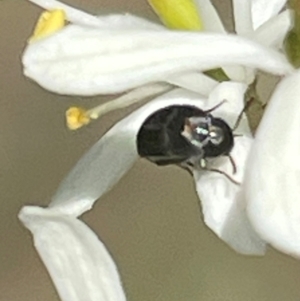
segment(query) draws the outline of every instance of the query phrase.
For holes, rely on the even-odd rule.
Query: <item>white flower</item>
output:
[[[244,193],[247,199],[247,211],[250,219],[256,230],[265,240],[278,249],[293,256],[300,257],[300,202],[298,198],[300,194],[300,141],[299,137],[300,121],[300,104],[299,100],[300,90],[300,72],[298,69],[294,74],[282,80],[277,87],[269,103],[257,132],[254,144],[249,158],[245,182],[245,189]]]
[[[136,136],[145,119],[150,115],[160,109],[174,104],[185,105],[193,105],[203,110],[212,108],[226,98],[227,101],[213,112],[214,116],[221,117],[232,127],[243,108],[243,101],[246,84],[227,82],[221,84],[213,91],[208,99],[202,98],[197,94],[183,90],[176,90],[160,96],[134,112],[113,126],[89,151],[78,163],[62,183],[54,197],[50,207],[54,207],[64,213],[78,216],[91,208],[94,202],[120,180],[138,158],[136,143]],[[223,175],[216,173],[204,171],[195,171],[194,176],[197,190],[202,201],[206,223],[223,239],[239,252],[246,253],[262,253],[261,243],[254,233],[248,235],[245,231],[247,220],[244,216],[244,204],[238,193],[239,187],[230,181]],[[242,182],[245,162],[252,140],[245,116],[236,132],[244,136],[235,138],[235,145],[232,154],[238,168],[238,172],[234,177],[238,182]],[[224,171],[228,174],[232,174],[232,166],[227,157],[212,160],[211,166]],[[238,215],[237,211],[242,213],[243,217]]]
[[[33,2],[47,9],[63,8],[67,14],[67,19],[73,23],[52,34],[29,43],[23,55],[24,73],[45,88],[56,93],[65,94],[89,95],[118,93],[147,84],[155,82],[170,82],[205,95],[217,84],[213,81],[197,72],[220,67],[243,66],[253,69],[260,69],[277,74],[286,74],[292,69],[283,55],[254,41],[259,35],[259,28],[257,34],[249,33],[250,39],[239,36],[220,33],[203,33],[183,31],[171,31],[142,19],[128,15],[116,15],[97,17],[89,15],[52,0],[34,0]],[[267,27],[267,37],[274,37],[274,31]],[[183,76],[190,74],[189,83]],[[206,19],[207,8],[202,11]],[[288,26],[280,26],[286,32]],[[285,23],[291,19],[286,16]],[[199,1],[200,8],[203,3]]]
[[[23,54],[24,73],[48,90],[63,94],[87,95],[117,93],[135,89],[108,105],[100,112],[132,103],[133,98],[140,98],[168,91],[172,83],[185,88],[166,93],[137,110],[113,126],[82,158],[60,185],[48,208],[24,207],[19,217],[33,234],[35,245],[49,272],[63,301],[80,300],[90,301],[98,300],[113,301],[126,300],[114,262],[101,242],[90,229],[77,218],[92,207],[94,202],[114,186],[138,158],[136,143],[137,133],[147,117],[161,108],[171,105],[193,105],[203,110],[213,107],[223,100],[228,100],[213,112],[214,116],[222,118],[232,127],[243,107],[244,95],[247,84],[228,82],[219,84],[198,72],[221,67],[235,75],[250,74],[252,69],[259,69],[282,75],[292,72],[292,68],[281,53],[255,42],[260,31],[248,31],[246,25],[235,16],[239,33],[245,37],[225,34],[170,31],[142,19],[128,15],[118,15],[95,17],[52,0],[32,0],[37,4],[47,9],[63,8],[71,24],[58,31],[31,41]],[[201,199],[205,222],[215,233],[235,250],[244,254],[264,254],[265,242],[258,237],[248,220],[244,195],[240,188],[222,174],[199,170],[193,172],[196,188]],[[244,136],[235,138],[235,145],[231,153],[238,168],[234,179],[243,183],[245,164],[252,141],[245,115],[236,132]],[[209,163],[213,167],[230,174],[233,170],[228,158],[218,158]],[[206,5],[202,12],[213,11],[210,2],[199,1],[197,5]],[[274,8],[267,18],[260,18],[257,24],[262,23],[280,11]],[[281,19],[290,22],[287,12]],[[80,117],[85,124],[87,118],[83,113]],[[272,34],[271,41],[267,46],[273,45],[274,39]],[[272,21],[277,25],[279,16]],[[245,72],[241,66],[251,68]]]
[[[130,168],[138,158],[136,142],[138,131],[148,116],[160,109],[172,105],[191,105],[204,110],[211,108],[225,99],[228,100],[215,110],[212,115],[222,118],[232,127],[243,107],[243,102],[246,85],[240,83],[226,82],[221,84],[213,91],[208,99],[200,97],[195,93],[180,89],[175,90],[157,98],[134,112],[113,126],[79,161],[63,181],[51,201],[48,208],[28,207],[23,208],[20,214],[20,218],[33,235],[35,245],[50,274],[63,301],[81,300],[90,301],[103,300],[108,301],[112,300],[117,301],[125,299],[117,271],[112,259],[101,242],[89,228],[77,219],[81,214],[91,209],[95,201],[111,189]],[[237,251],[244,254],[261,255],[265,253],[265,243],[255,233],[246,216],[244,199],[241,194],[240,187],[221,174],[207,171],[194,171],[194,178],[197,191],[201,199],[205,222],[217,235]],[[236,181],[242,182],[245,168],[245,163],[252,141],[246,117],[244,115],[235,133],[243,135],[235,138],[235,145],[231,153],[237,166],[237,173],[233,176]],[[231,174],[233,169],[229,159],[224,157],[212,161],[210,166]]]

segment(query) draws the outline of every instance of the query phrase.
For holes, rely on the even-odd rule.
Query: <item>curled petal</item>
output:
[[[199,72],[191,72],[189,73],[180,74],[169,78],[167,81],[168,82],[177,86],[200,94],[204,96],[208,96],[211,91],[218,83],[218,82]],[[117,15],[101,16],[101,19],[106,20],[105,23],[109,28],[122,29],[126,28],[134,30],[139,29],[162,30],[166,30],[166,28],[142,18],[129,14],[123,15]]]
[[[272,47],[281,48],[285,37],[288,32],[293,26],[293,15],[290,9],[285,11],[267,21],[261,26],[251,35],[248,37],[253,39],[259,43],[263,45]]]
[[[226,31],[220,18],[216,10],[212,4],[210,0],[194,0],[196,5],[197,5],[198,10],[198,14],[199,14],[203,23],[204,30],[208,32],[223,33],[227,32]]]
[[[197,6],[199,15],[200,15],[202,20],[205,32],[226,33],[224,26],[218,14],[218,13],[213,5],[210,0],[194,0]],[[222,68],[226,74],[232,81],[247,82],[245,68],[238,66],[222,66]],[[191,90],[194,91],[196,90]]]
[[[138,157],[135,145],[135,140],[136,130],[133,125],[129,123],[127,117],[117,124],[110,130],[82,157],[69,174],[61,183],[49,207],[55,207],[64,213],[71,215],[78,216],[92,207],[94,201],[114,186],[132,166]]]
[[[299,159],[300,147],[299,133],[300,123],[300,104],[299,100],[300,90],[300,72],[298,71],[292,75],[283,79],[277,87],[268,105],[265,113],[256,134],[256,138],[247,165],[247,171],[245,181],[245,193],[248,203],[248,213],[250,220],[258,233],[269,243],[283,252],[300,257],[300,229],[299,225],[300,217],[300,204],[298,197],[300,194],[300,163]]]
[[[107,301],[124,301],[126,300],[122,287],[118,272],[114,262],[104,245],[98,238],[84,223],[77,219],[72,217],[61,215],[53,210],[36,207],[24,207],[20,212],[19,217],[26,227],[32,232],[34,240],[34,244],[40,256],[48,270],[60,296],[63,301],[96,301],[100,300]]]
[[[199,72],[190,72],[173,76],[166,80],[168,83],[173,84],[177,86],[200,94],[207,97],[212,90],[218,83],[218,82],[207,76]],[[119,15],[115,14],[117,15],[101,16],[101,19],[106,20],[105,23],[109,28],[122,29],[126,28],[134,30],[139,29],[162,30],[166,30],[166,28],[162,26],[145,19],[129,14]],[[232,74],[236,73],[240,69],[244,69],[237,66],[232,68]],[[239,77],[236,81],[243,81],[243,77]]]
[[[237,66],[231,66],[229,67],[224,67],[222,68],[226,74],[232,81],[243,82],[249,83],[247,81],[246,71],[246,69],[245,67]]]
[[[211,34],[202,34],[185,32],[138,30],[138,31],[98,29],[70,25],[52,36],[28,45],[23,56],[24,73],[45,88],[56,93],[85,95],[106,94],[122,92],[150,82],[161,81],[177,73],[198,70],[206,70],[223,66],[240,65],[257,68],[277,74],[285,74],[291,71],[291,67],[283,55],[253,42],[236,36]]]
[[[208,96],[213,89],[218,85],[217,81],[207,76],[202,73],[196,72],[191,72],[189,73],[185,73],[171,77],[167,80],[167,82],[197,93],[201,94],[203,96]]]
[[[136,136],[145,119],[154,112],[169,105],[177,104],[181,105],[193,105],[203,107],[204,100],[194,93],[179,90],[162,95],[134,112],[116,124],[83,156],[63,181],[60,185],[50,204],[50,207],[63,213],[74,216],[78,216],[91,208],[94,202],[116,184],[121,178],[131,167],[138,157],[136,146]]]
[[[202,204],[205,223],[222,239],[238,252],[245,254],[260,255],[265,253],[265,244],[257,235],[250,224],[246,215],[246,207],[240,187],[232,182],[223,175],[215,172],[205,171],[195,171],[194,176],[197,190]],[[213,112],[214,116],[223,118],[232,128],[244,106],[243,102],[246,85],[236,83],[224,82],[217,87],[210,95],[209,104],[213,106],[225,99],[227,101]],[[247,119],[244,115],[235,132],[244,136],[235,138],[235,145],[231,153],[231,155],[237,167],[237,173],[233,174],[233,167],[230,161],[227,157],[216,158],[209,162],[209,167],[223,171],[229,175],[237,181],[241,183],[243,179],[245,168],[245,163],[253,140],[250,135],[250,130],[248,124]]]
[[[173,84],[177,86],[200,94],[204,96],[208,96],[211,91],[218,83],[218,82],[199,72],[191,72],[189,73],[180,74],[169,78],[166,82]],[[117,29],[124,29],[124,26],[134,30],[139,29],[166,30],[166,28],[157,24],[151,22],[145,19],[129,14],[124,15],[111,15],[104,17],[103,16],[100,18],[106,18],[106,23],[111,28],[115,27]]]
[[[233,0],[233,7],[234,15],[235,29],[236,33],[240,35],[246,35],[252,32],[253,32],[252,20],[251,9],[251,0]]]
[[[286,4],[287,0],[250,0],[249,3],[250,1],[252,5],[251,12],[252,13],[253,29],[255,30],[264,23],[266,22],[273,17],[278,14],[285,4]]]
[[[192,72],[176,75],[171,77],[166,81],[177,86],[200,94],[204,96],[208,96],[211,91],[218,83],[218,82],[199,72]],[[139,29],[162,30],[166,30],[166,28],[157,24],[151,22],[145,19],[129,14],[123,15],[117,15],[101,16],[101,19],[106,19],[105,23],[110,27],[108,28],[122,29],[126,28],[134,30]],[[236,70],[240,67],[235,67]]]
[[[196,189],[202,204],[204,220],[208,227],[219,237],[232,247],[236,251],[243,254],[254,255],[263,255],[265,252],[265,242],[261,240],[254,230],[247,217],[244,199],[239,186],[231,182],[223,175],[215,172],[205,171],[195,171],[194,176],[196,185]],[[238,168],[237,173],[233,175],[234,179],[240,182],[242,181],[246,158],[252,143],[252,139],[248,137],[240,137],[236,139],[235,145],[231,153]],[[232,166],[228,158],[223,157],[214,160],[210,167],[220,170],[232,176]]]

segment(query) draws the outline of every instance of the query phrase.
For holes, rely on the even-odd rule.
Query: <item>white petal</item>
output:
[[[204,220],[208,227],[219,237],[232,247],[236,251],[243,254],[254,255],[262,255],[265,251],[265,244],[255,232],[248,220],[245,210],[245,204],[240,187],[232,183],[225,176],[214,172],[203,171],[199,172],[194,172],[195,183],[197,192],[201,201],[204,216]],[[252,143],[252,139],[247,136],[236,138],[235,146],[231,153],[238,168],[237,173],[233,176],[236,181],[242,181],[246,158]],[[232,174],[232,166],[228,158],[222,158],[214,159],[214,163],[210,166],[223,171],[230,175]]]
[[[141,29],[160,30],[167,30],[164,26],[159,25],[150,21],[127,13],[125,14],[114,14],[100,17],[95,21],[95,16],[89,15],[85,13],[55,1],[33,0],[33,2],[46,9],[54,9],[58,7],[64,8],[67,14],[68,20],[76,24],[87,25],[93,27],[98,27],[110,29],[132,29],[137,30]],[[200,73],[193,72],[189,74],[178,75],[172,78],[168,82],[187,89],[205,96],[208,95],[218,82]],[[225,31],[216,11],[209,0],[200,0],[202,6],[205,11],[212,11],[212,15],[216,16],[220,23],[220,30],[208,30],[207,28],[214,27],[219,23],[217,21],[207,25],[206,31],[225,32]],[[228,68],[229,77],[233,80],[240,81],[244,81],[244,72],[242,76],[240,71],[245,69],[244,68],[236,66],[237,67]],[[205,21],[211,22],[212,18],[205,18]],[[225,71],[227,74],[227,67]]]
[[[202,171],[194,172],[196,187],[202,204],[205,223],[222,239],[238,252],[245,254],[260,255],[265,252],[265,244],[258,236],[250,225],[245,212],[245,204],[243,196],[241,194],[241,187],[236,185],[228,180],[225,176],[214,172]],[[243,102],[246,85],[237,83],[224,82],[215,89],[210,96],[209,102],[211,107],[225,99],[228,101],[211,113],[216,117],[222,117],[232,127],[235,123],[239,114],[242,110],[244,106]],[[239,182],[242,182],[245,166],[245,162],[253,140],[250,136],[250,132],[246,116],[244,116],[235,133],[243,134],[243,137],[239,137],[235,138],[235,146],[231,153],[237,167],[237,173],[232,176],[232,166],[228,158],[224,157],[212,159],[209,166],[225,172]]]
[[[252,9],[251,9],[253,25],[254,30],[255,30],[264,23],[266,22],[273,17],[278,14],[285,4],[286,4],[287,0],[251,0],[252,4]]]
[[[116,14],[99,17],[102,22],[100,27],[110,29],[135,29],[166,30],[166,27],[157,24],[145,19],[127,13],[125,14]],[[200,94],[207,97],[211,91],[219,83],[206,75],[198,72],[191,72],[177,75],[167,80],[167,82],[186,89]],[[238,66],[233,66],[231,67],[224,67],[223,69],[228,77],[233,81],[244,82],[250,84],[254,78],[248,79],[246,77],[246,73],[245,68]],[[206,14],[203,22],[208,21],[207,26],[205,26],[205,31],[216,32],[222,32],[226,33],[222,23],[220,23],[221,28],[217,29],[218,22],[210,17]],[[221,22],[217,13],[213,6],[209,0],[200,0],[200,5],[202,5],[204,10],[213,11],[220,22]]]
[[[37,207],[24,207],[20,212],[19,217],[26,227],[32,232],[34,239],[34,244],[40,256],[48,270],[60,296],[63,301],[124,301],[126,300],[122,287],[118,272],[114,262],[104,245],[93,232],[82,222],[76,218],[60,215],[49,209],[44,209]]]
[[[161,96],[152,101],[134,112],[116,124],[83,156],[67,176],[62,182],[52,200],[50,207],[61,212],[74,216],[78,216],[91,208],[94,202],[116,184],[121,178],[131,167],[138,157],[136,146],[136,136],[145,119],[154,112],[159,109],[174,104],[187,104],[199,106],[205,108],[204,101],[198,94],[181,90],[177,90]]]
[[[227,34],[226,30],[220,18],[218,13],[213,5],[210,0],[194,0],[197,6],[199,14],[203,23],[205,32],[209,32],[222,33]],[[246,78],[245,77],[245,71],[243,67],[237,66],[233,66],[227,67],[222,67],[223,70],[230,79],[234,81],[245,82]],[[196,90],[191,90],[194,91]]]
[[[208,96],[213,89],[217,86],[219,82],[203,74],[203,73],[194,72],[192,73],[185,73],[171,77],[167,80],[167,82],[197,93],[201,94],[203,96]]]
[[[291,10],[286,10],[278,15],[272,18],[261,26],[251,35],[248,37],[253,39],[257,42],[263,45],[272,47],[281,48],[285,37],[288,31],[292,28],[293,24],[293,16]]]
[[[218,83],[218,82],[207,76],[198,72],[192,72],[175,75],[166,81],[177,86],[200,94],[207,97],[212,90]],[[151,22],[145,19],[129,14],[123,15],[115,15],[103,16],[99,17],[104,21],[105,20],[106,27],[111,29],[113,28],[118,29],[122,29],[126,28],[131,29],[145,29],[166,30],[166,28],[160,25]]]
[[[300,257],[300,203],[298,198],[300,194],[300,162],[299,158],[300,148],[299,130],[300,128],[300,104],[299,100],[300,90],[300,73],[298,70],[295,74],[284,79],[277,87],[269,103],[257,132],[255,141],[249,159],[245,181],[245,191],[248,201],[248,212],[250,220],[257,231],[264,239],[275,247],[284,252],[295,256]]]
[[[233,0],[233,7],[234,15],[235,29],[236,33],[240,35],[246,35],[252,32],[253,32],[252,20],[251,9],[251,0]]]
[[[215,8],[212,4],[210,0],[194,0],[197,6],[199,14],[204,26],[204,30],[208,32],[225,33],[226,31],[220,18]]]
[[[190,72],[176,75],[168,79],[167,82],[173,84],[177,86],[200,94],[207,97],[212,90],[218,83],[218,82],[207,76],[198,72]],[[115,26],[116,30],[118,25],[121,30],[124,26],[128,26],[128,28],[135,29],[137,28],[142,29],[147,29],[166,30],[166,28],[162,26],[153,23],[149,21],[142,18],[137,17],[133,15],[125,14],[127,15],[114,15],[106,16],[106,24],[112,28]],[[103,19],[105,17],[100,17]]]
[[[218,83],[218,82],[207,76],[198,72],[192,72],[175,75],[166,81],[177,86],[200,94],[207,97],[212,90]],[[130,29],[145,29],[166,30],[166,28],[160,25],[155,24],[149,21],[139,17],[128,14],[123,15],[119,15],[101,16],[101,19],[107,18],[105,23],[111,30],[112,28],[119,29],[123,29],[127,27]]]
[[[226,31],[222,22],[215,8],[212,4],[210,0],[194,0],[196,4],[202,21],[204,25],[204,31],[207,32],[223,33],[226,34]],[[225,67],[223,65],[222,69],[230,79],[234,81],[245,82],[246,80],[245,69],[239,66],[235,66]]]
[[[246,71],[244,67],[238,66],[231,66],[229,67],[224,67],[222,68],[223,70],[229,78],[233,81],[242,82],[246,82]]]
[[[137,30],[141,29],[160,30],[168,30],[163,26],[159,24],[154,23],[146,19],[127,13],[124,14],[115,14],[100,16],[98,18],[101,22],[101,26],[100,26],[103,30],[104,28],[109,29],[117,29],[121,30],[128,29]]]
[[[70,25],[52,36],[28,45],[23,57],[24,73],[45,88],[57,93],[66,94],[88,95],[118,93],[154,81],[163,81],[170,76],[177,73],[216,68],[221,66],[242,65],[249,67],[258,68],[278,74],[284,74],[291,71],[291,67],[283,55],[245,39],[236,36],[169,31],[139,30],[135,31],[125,30],[102,30]]]
[[[177,86],[200,94],[207,97],[212,90],[218,83],[218,82],[207,76],[198,72],[192,72],[175,75],[166,81]],[[133,29],[145,29],[166,30],[166,28],[160,25],[151,22],[145,19],[129,14],[123,15],[117,15],[101,16],[101,18],[105,23],[107,28],[124,29],[124,28]]]
[[[138,157],[136,150],[135,139],[137,131],[130,119],[126,118],[118,123],[103,136],[79,161],[64,180],[61,183],[56,193],[50,206],[55,207],[64,213],[77,216],[90,209],[95,201],[102,195],[114,186],[132,166]]]

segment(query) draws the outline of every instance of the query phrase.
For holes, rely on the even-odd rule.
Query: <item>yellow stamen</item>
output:
[[[85,125],[89,124],[89,123],[91,119],[88,113],[85,109],[77,107],[70,107],[66,112],[66,119],[67,127],[71,130],[75,130]]]
[[[29,42],[31,42],[47,36],[52,34],[57,31],[61,29],[65,26],[66,22],[66,16],[65,11],[61,9],[56,9],[58,10],[47,11],[43,12],[40,17],[38,21],[34,30],[33,35],[29,40]]]
[[[197,30],[203,29],[202,21],[200,16],[195,5],[194,0],[147,0],[162,21],[167,27],[174,29]]]
[[[127,93],[117,98],[97,106],[88,110],[82,108],[76,107],[72,107],[67,110],[66,115],[66,122],[69,129],[75,130],[85,125],[89,124],[91,120],[95,120],[104,115],[112,111],[128,107],[141,101],[151,96],[152,97],[171,90],[173,86],[168,84],[157,83],[155,84],[151,84],[145,85],[130,91]]]

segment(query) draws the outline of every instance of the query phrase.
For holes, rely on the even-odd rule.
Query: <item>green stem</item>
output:
[[[289,0],[288,3],[288,7],[294,10],[294,23],[293,27],[289,33],[288,33],[284,43],[286,53],[289,60],[294,67],[299,68],[300,66],[300,0]]]

